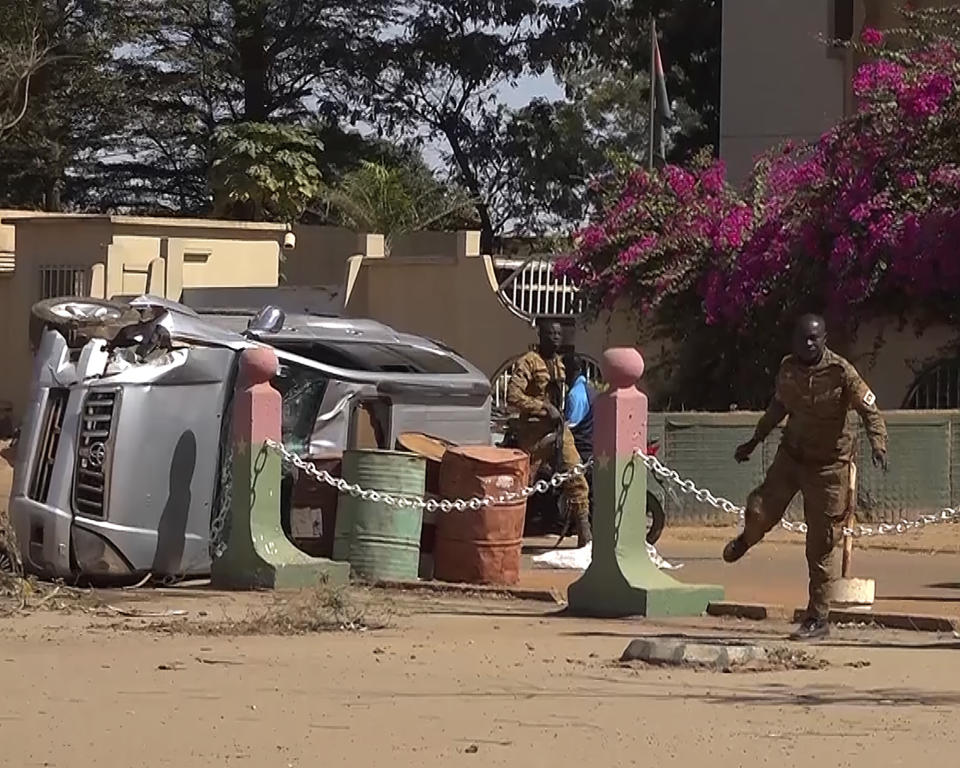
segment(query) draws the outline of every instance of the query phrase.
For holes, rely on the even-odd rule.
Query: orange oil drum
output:
[[[476,510],[438,512],[436,520],[436,538],[434,550],[434,579],[450,582],[504,585],[514,585],[519,581],[526,502],[521,499],[507,504],[492,505]],[[529,482],[529,458],[523,451],[485,446],[467,446],[446,449],[441,463],[439,484],[441,496],[450,500],[499,495],[509,492],[520,492]]]

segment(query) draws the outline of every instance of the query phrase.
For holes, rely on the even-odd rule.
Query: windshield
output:
[[[286,360],[280,360],[277,376],[273,380],[272,384],[282,396],[282,442],[287,449],[301,455],[307,453],[328,380],[321,372]]]
[[[328,365],[340,368],[360,371],[423,374],[462,374],[468,372],[458,361],[443,351],[403,344],[351,341],[326,341],[322,342],[276,343],[276,348]]]

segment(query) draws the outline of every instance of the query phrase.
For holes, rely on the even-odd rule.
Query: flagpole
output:
[[[655,169],[654,156],[656,121],[656,48],[657,44],[656,31],[656,24],[653,14],[650,14],[650,92],[649,115],[649,138],[648,167],[651,172]]]

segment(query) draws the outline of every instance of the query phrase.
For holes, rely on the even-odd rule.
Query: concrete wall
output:
[[[881,407],[893,409],[903,407],[904,401],[918,375],[931,364],[941,360],[955,357],[957,353],[957,344],[960,334],[956,328],[942,325],[925,328],[919,336],[912,325],[903,325],[896,319],[867,321],[860,329],[847,355],[868,382],[876,394]]]
[[[865,522],[893,522],[935,512],[960,503],[960,411],[930,411],[922,412],[890,411],[884,413],[889,433],[890,472],[885,474],[873,468],[869,458],[869,444],[861,434],[861,450],[858,462],[858,520]],[[659,458],[683,477],[741,506],[750,490],[762,481],[763,474],[774,458],[781,432],[776,430],[748,463],[739,466],[733,459],[734,448],[751,436],[760,413],[712,414],[667,414],[650,414],[650,437],[662,440]],[[681,504],[667,496],[666,510],[669,524],[726,524],[731,520],[728,515],[687,497],[681,497]],[[802,506],[797,498],[787,514],[789,519],[802,519]],[[655,484],[653,489],[662,497]]]
[[[285,229],[282,225],[241,222],[113,216],[43,215],[20,212],[1,221],[15,229],[15,268],[11,277],[0,278],[0,307],[0,353],[9,364],[0,379],[0,400],[12,403],[15,420],[20,417],[26,402],[32,370],[32,359],[29,340],[30,306],[42,298],[41,269],[52,266],[76,266],[85,270],[85,293],[98,298],[149,293],[179,300],[183,287],[270,287],[278,284],[280,247]],[[9,229],[1,234],[9,238]]]
[[[343,281],[348,257],[356,255],[383,256],[383,237],[379,235],[369,235],[361,234],[339,227],[304,225],[295,225],[293,231],[296,237],[296,247],[291,251],[284,251],[281,266],[281,281],[286,284],[303,286],[338,285]]]
[[[492,260],[479,254],[479,235],[475,232],[447,233],[445,237],[424,236],[396,242],[389,257],[353,258],[349,265],[347,313],[351,316],[373,318],[406,332],[416,333],[442,341],[475,364],[489,376],[493,376],[504,363],[527,350],[536,339],[536,333],[529,323],[512,313],[499,299]],[[608,323],[602,322],[576,332],[577,350],[598,357],[608,346],[635,345],[638,335],[627,314],[621,314]],[[442,254],[437,252],[451,243],[456,247]]]
[[[844,57],[830,51],[816,36],[829,37],[832,32],[832,0],[724,0],[722,9],[720,153],[727,166],[730,180],[738,184],[745,180],[760,152],[788,139],[814,140],[845,114],[847,64]]]

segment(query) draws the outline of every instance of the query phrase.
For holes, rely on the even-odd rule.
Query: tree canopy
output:
[[[267,170],[278,131],[317,144],[316,168],[328,189],[366,162],[402,167],[412,154],[426,159],[438,182],[470,200],[486,246],[496,248],[502,236],[566,232],[594,208],[589,181],[641,156],[647,140],[648,14],[658,14],[670,92],[684,117],[674,137],[677,158],[715,137],[704,134],[717,94],[712,81],[697,74],[703,63],[717,76],[718,2],[671,5],[651,0],[499,0],[183,0],[11,0],[0,7],[0,204],[63,210],[91,210],[186,215],[244,215],[252,204],[266,218],[290,216],[283,200],[223,206],[223,149],[228,138],[242,135],[245,149],[258,152],[262,186],[246,190],[259,195],[290,170],[288,154]],[[556,81],[564,95],[550,99],[537,93],[537,84]],[[526,100],[517,101],[517,83],[525,83]],[[712,40],[698,38],[712,24]]]

